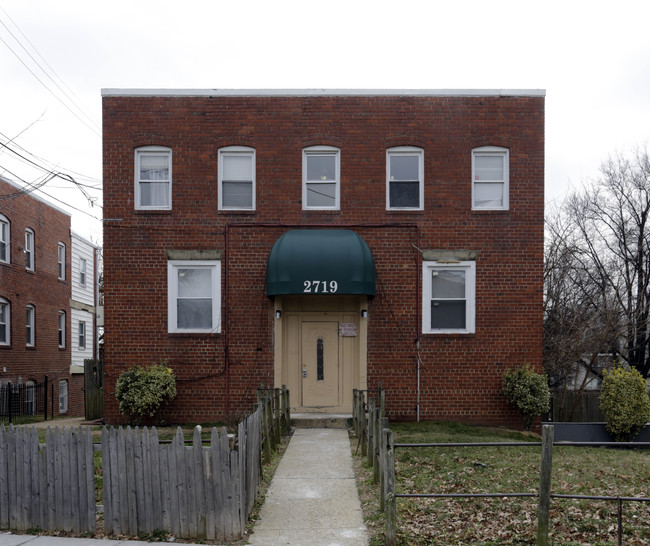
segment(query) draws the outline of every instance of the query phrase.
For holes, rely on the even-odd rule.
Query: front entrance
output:
[[[311,322],[303,321],[302,327],[302,407],[333,407],[339,405],[339,355],[338,322]]]
[[[362,316],[362,311],[367,309],[367,297],[363,296],[275,296],[275,387],[285,385],[289,388],[292,411],[307,412],[348,413],[352,411],[352,389],[365,389],[367,382],[367,318]]]

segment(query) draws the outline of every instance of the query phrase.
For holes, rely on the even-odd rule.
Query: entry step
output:
[[[295,428],[323,428],[344,429],[352,426],[352,414],[338,414],[316,413],[291,413],[291,425]]]

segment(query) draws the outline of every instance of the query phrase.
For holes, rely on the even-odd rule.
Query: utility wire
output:
[[[0,131],[0,136],[6,139],[5,143],[0,142],[0,146],[15,154],[22,162],[31,164],[39,168],[45,172],[50,172],[53,170],[60,169],[78,176],[79,177],[90,182],[96,182],[96,185],[87,184],[83,186],[99,191],[102,191],[102,181],[98,179],[70,169],[63,169],[59,166],[54,165],[52,162],[29,151],[15,141],[15,138],[27,130],[33,123],[30,126],[19,133],[16,137],[11,138]],[[39,161],[49,165],[49,167],[37,164],[36,162],[23,157],[10,147],[9,144],[11,144],[22,151],[24,153]],[[78,180],[76,184],[80,184]],[[1,155],[2,150],[0,150]]]
[[[0,10],[4,13],[6,17],[14,26],[31,47],[36,54],[52,73],[73,96],[76,102],[50,77],[53,82],[75,105],[79,111],[83,113],[86,117],[96,128],[101,130],[100,125],[94,120],[92,115],[80,100],[78,96],[74,92],[58,74],[55,70],[40,53],[36,47],[25,33],[20,28],[7,12],[0,5]],[[14,38],[20,45],[20,42],[3,23],[2,23]],[[36,62],[30,54],[30,56],[46,75],[48,73]],[[22,48],[29,54],[25,48],[21,45]]]
[[[100,131],[91,125],[85,120],[80,117],[80,115],[75,112],[43,82],[41,78],[31,69],[8,43],[1,36],[0,39],[5,45],[23,65],[37,80],[45,89],[85,126],[97,135],[101,137]],[[0,20],[3,26],[9,30],[4,23]],[[22,44],[18,43],[24,48]],[[12,36],[14,35],[9,31]]]

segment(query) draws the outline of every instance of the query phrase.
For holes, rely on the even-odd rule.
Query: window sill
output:
[[[231,215],[235,216],[248,215],[252,216],[257,214],[257,210],[245,209],[240,210],[234,209],[222,209],[218,211],[219,215],[229,216]]]
[[[198,332],[168,332],[168,338],[191,338],[220,337],[222,332],[204,332],[206,333]]]
[[[134,212],[135,215],[150,216],[155,216],[160,215],[164,216],[173,214],[171,209],[153,209],[149,210],[143,209],[135,209]]]
[[[314,216],[318,215],[329,216],[340,216],[343,212],[339,209],[334,210],[326,209],[302,209],[301,213],[305,216]]]
[[[473,337],[477,336],[475,332],[423,332],[422,335],[427,336],[445,337],[464,338]]]
[[[387,209],[385,214],[394,215],[424,215],[426,210],[421,209]]]
[[[471,212],[473,214],[491,214],[503,215],[507,214],[511,212],[510,209],[472,209]]]

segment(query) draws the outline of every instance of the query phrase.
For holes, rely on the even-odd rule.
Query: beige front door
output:
[[[320,322],[302,321],[302,362],[302,407],[331,407],[339,405],[339,323],[334,321]]]

